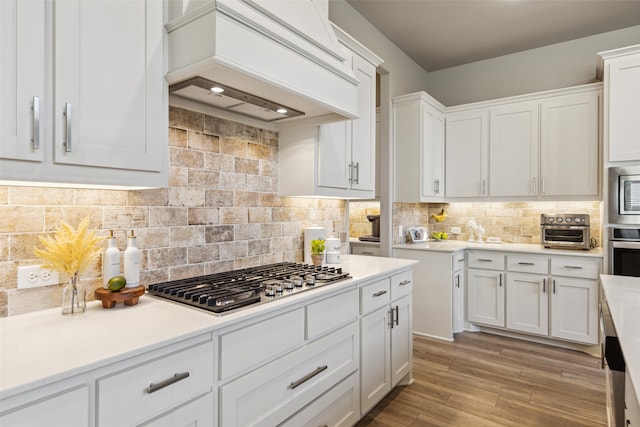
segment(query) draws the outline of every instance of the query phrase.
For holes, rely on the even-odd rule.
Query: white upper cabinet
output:
[[[537,196],[538,152],[539,143],[538,134],[538,104],[534,102],[521,102],[490,108],[489,169],[490,197]]]
[[[445,154],[446,164],[445,168],[446,192],[447,198],[483,197],[488,194],[488,166],[487,162],[488,150],[488,112],[484,109],[477,109],[473,110],[457,112],[446,115],[446,133]]]
[[[279,134],[279,178],[280,194],[286,196],[320,196],[344,198],[375,198],[376,169],[375,165],[376,143],[375,131],[376,123],[375,97],[376,85],[376,67],[383,61],[336,27],[338,38],[344,46],[346,55],[359,82],[358,89],[358,119],[342,121],[322,121],[309,124],[305,122],[282,123]]]
[[[599,189],[599,147],[598,118],[600,90],[581,94],[569,95],[547,100],[541,103],[540,141],[541,145],[540,194],[546,198],[561,197],[566,198],[592,200],[598,199]]]
[[[164,2],[148,1],[91,2],[69,1],[2,3],[2,36],[9,32],[8,53],[18,52],[2,63],[2,109],[3,116],[0,155],[0,179],[9,180],[80,184],[147,186],[167,186],[168,125],[167,92],[164,76]],[[15,99],[4,100],[9,87],[15,81],[19,89]],[[30,13],[29,20],[17,19],[12,27],[4,28],[11,15],[23,17],[24,13]],[[39,161],[37,165],[14,159]],[[25,47],[33,40],[35,50]],[[41,57],[39,63],[32,57],[36,54]]]
[[[605,96],[604,121],[605,137],[608,141],[608,156],[610,162],[625,161],[640,161],[640,120],[638,120],[638,112],[640,108],[640,44],[626,48],[605,52],[600,54],[605,60],[604,68]]]
[[[398,97],[393,99],[393,120],[395,160],[394,201],[403,202],[423,202],[443,200],[445,192],[444,161],[444,107],[426,93],[421,92]]]

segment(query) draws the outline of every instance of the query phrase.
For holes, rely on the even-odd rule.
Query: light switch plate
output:
[[[45,286],[56,285],[60,283],[58,272],[42,268],[40,265],[33,265],[31,266],[20,266],[18,269],[18,289],[32,288]]]

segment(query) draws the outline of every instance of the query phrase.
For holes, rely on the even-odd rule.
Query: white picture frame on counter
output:
[[[408,231],[411,244],[412,243],[426,242],[428,238],[426,228],[424,227],[411,227]]]

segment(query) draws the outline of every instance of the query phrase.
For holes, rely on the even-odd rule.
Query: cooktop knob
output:
[[[551,223],[555,222],[554,221],[554,218],[548,218],[548,222]]]
[[[270,297],[275,297],[276,292],[275,291],[273,288],[269,288],[265,289],[265,296]]]
[[[568,217],[565,219],[566,224],[567,223],[571,223],[572,222],[572,218]]]
[[[576,217],[575,220],[576,223],[584,222],[584,220],[582,218],[578,217]]]
[[[563,221],[563,217],[562,219],[561,217],[557,219],[558,224],[559,223],[562,223]]]

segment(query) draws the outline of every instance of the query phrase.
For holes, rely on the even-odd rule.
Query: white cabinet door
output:
[[[215,402],[214,395],[210,392],[199,398],[176,409],[148,423],[141,424],[146,427],[214,427]]]
[[[490,196],[496,197],[537,196],[538,155],[539,146],[538,129],[538,102],[521,102],[490,108],[490,120],[489,159],[490,169],[489,174]]]
[[[351,137],[352,121],[346,122],[342,121],[323,124],[318,127],[317,134],[317,186],[323,188],[337,190],[341,190],[343,195],[350,188],[351,164]]]
[[[592,344],[598,344],[598,281],[593,279],[553,276],[551,286],[551,337]]]
[[[391,303],[392,318],[391,331],[391,388],[396,385],[411,371],[412,355],[412,338],[411,315],[411,295],[408,295]]]
[[[506,291],[506,328],[524,332],[546,336],[548,333],[548,307],[549,301],[546,275],[541,275],[509,272],[507,276]]]
[[[389,330],[390,313],[388,304],[361,318],[360,323],[360,337],[361,343],[360,354],[361,358],[360,371],[361,386],[360,391],[361,399],[360,404],[362,416],[364,415],[391,390],[391,375],[390,370],[391,362]]]
[[[468,298],[468,320],[472,323],[479,323],[492,326],[505,327],[505,306],[504,275],[502,271],[488,270],[484,270],[472,268],[468,270],[467,286]]]
[[[444,173],[444,114],[428,104],[423,104],[422,113],[423,138],[422,143],[422,195],[424,199],[431,197],[443,197],[445,180]]]
[[[560,96],[541,103],[540,136],[541,145],[540,190],[541,197],[560,197],[579,198],[592,197],[597,200],[599,193],[599,140],[598,131],[599,91],[593,91],[588,93]]]
[[[164,78],[163,45],[163,3],[158,1],[108,1],[82,2],[77,1],[55,1],[54,6],[55,97],[54,102],[54,159],[55,163],[150,171],[160,171],[167,152],[166,105],[163,101],[166,90]]]
[[[445,158],[446,164],[445,168],[446,192],[446,197],[483,197],[488,194],[487,169],[488,137],[488,115],[486,110],[471,110],[462,112],[447,114],[446,119],[446,151]]]
[[[351,188],[356,194],[362,192],[361,197],[375,197],[375,179],[376,175],[375,160],[375,131],[376,115],[375,111],[376,97],[376,67],[358,55],[353,55],[353,70],[359,82],[357,104],[360,117],[352,121],[351,160],[355,169]]]
[[[46,63],[46,21],[44,0],[23,1],[13,0],[2,0],[0,4],[0,72],[0,158],[36,161],[40,163],[44,158],[45,143],[44,136],[48,101]]]
[[[604,119],[608,121],[609,161],[640,161],[640,121],[637,114],[640,109],[640,53],[631,55],[609,61],[610,65],[606,66],[605,71],[609,74],[606,78],[608,83],[608,116]]]
[[[16,411],[0,416],[0,424],[4,427],[22,427],[26,426],[33,427],[66,426],[64,427],[86,427],[89,423],[89,391],[87,386],[83,386],[58,394],[22,408]]]

